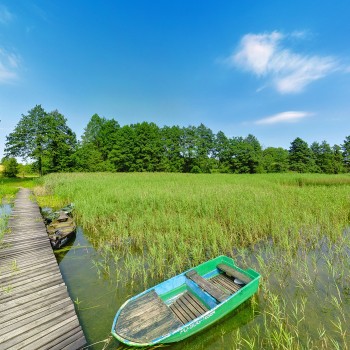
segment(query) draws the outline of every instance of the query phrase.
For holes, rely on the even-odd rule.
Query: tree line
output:
[[[204,173],[216,172],[227,173],[271,173],[292,171],[303,173],[307,172],[333,174],[348,172],[350,168],[350,136],[345,137],[343,144],[330,146],[326,141],[314,142],[310,145],[299,137],[292,141],[289,150],[279,147],[271,147],[263,148],[257,138],[251,134],[246,137],[228,137],[221,131],[215,134],[212,130],[204,125],[183,127],[177,126],[159,126],[151,122],[144,122],[121,126],[115,119],[107,119],[96,114],[92,116],[85,129],[82,138],[78,141],[74,132],[68,127],[66,118],[58,111],[46,112],[39,104],[23,115],[13,131],[6,137],[4,165],[12,169],[16,168],[15,156],[32,160],[32,169],[40,173],[81,171],[86,172],[106,171],[125,172],[181,172]]]

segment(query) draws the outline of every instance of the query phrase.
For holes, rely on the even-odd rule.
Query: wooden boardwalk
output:
[[[31,191],[22,188],[17,195],[11,217],[9,219],[9,231],[0,244],[0,349],[60,349],[78,349],[87,344],[76,314],[73,303],[70,298],[60,272],[46,232],[46,229],[37,204],[30,199]]]

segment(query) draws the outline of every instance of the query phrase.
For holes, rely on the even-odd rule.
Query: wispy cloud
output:
[[[303,91],[305,87],[312,82],[322,78],[335,71],[342,68],[337,58],[330,56],[307,55],[294,52],[287,48],[283,45],[288,37],[295,40],[301,39],[309,34],[301,31],[286,35],[275,30],[274,32],[261,34],[248,34],[243,36],[236,51],[225,60],[227,64],[240,68],[266,80],[271,85],[280,93],[295,93]]]
[[[20,65],[20,60],[19,56],[13,53],[9,52],[4,49],[0,48],[0,83],[10,83],[18,79],[18,72]]]
[[[255,124],[267,124],[288,123],[293,123],[312,115],[313,115],[313,113],[302,111],[288,111],[280,113],[270,116],[266,117],[262,119],[256,121]]]
[[[2,24],[6,24],[12,21],[14,17],[14,15],[7,9],[8,8],[0,4],[0,23]]]

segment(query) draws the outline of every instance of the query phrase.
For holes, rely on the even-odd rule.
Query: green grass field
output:
[[[263,278],[258,296],[252,299],[253,321],[248,325],[231,332],[233,349],[241,348],[292,349],[322,349],[333,348],[346,349],[349,343],[350,285],[350,240],[347,231],[350,215],[350,175],[314,175],[280,174],[273,175],[175,174],[143,173],[115,174],[101,173],[97,174],[52,174],[39,180],[39,185],[35,190],[40,205],[59,207],[71,201],[75,203],[78,223],[83,226],[85,233],[104,258],[96,265],[105,275],[117,273],[120,283],[142,284],[146,288],[189,267],[221,254],[232,256],[241,266],[254,268],[262,274]]]

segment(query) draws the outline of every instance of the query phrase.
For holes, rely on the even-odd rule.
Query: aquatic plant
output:
[[[227,331],[225,327],[217,331],[219,338],[227,342],[234,340],[235,349],[255,348],[278,349],[310,349],[345,348],[350,341],[348,324],[350,280],[349,273],[350,266],[349,233],[344,229],[349,225],[350,203],[349,199],[350,179],[348,175],[329,176],[325,175],[277,174],[257,175],[132,174],[52,174],[41,179],[40,188],[36,190],[38,201],[45,204],[56,203],[58,207],[70,202],[75,202],[77,219],[87,233],[89,239],[101,255],[94,263],[102,278],[113,275],[118,282],[129,288],[131,295],[181,271],[220,254],[233,256],[239,265],[256,269],[263,277],[258,298],[251,307],[253,319],[245,325],[241,324]]]

